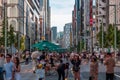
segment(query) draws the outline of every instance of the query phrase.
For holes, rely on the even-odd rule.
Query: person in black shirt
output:
[[[62,80],[65,80],[65,65],[61,59],[60,62],[60,63],[57,69],[58,75],[58,77],[59,75],[58,80],[61,80],[61,76],[62,76]]]
[[[45,60],[45,53],[44,51],[40,57],[40,60]]]

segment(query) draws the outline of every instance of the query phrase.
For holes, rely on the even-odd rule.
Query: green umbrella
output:
[[[40,50],[47,50],[52,51],[58,49],[56,48],[61,48],[57,45],[55,45],[55,44],[48,41],[42,41],[38,43],[33,45],[34,48],[38,48]]]

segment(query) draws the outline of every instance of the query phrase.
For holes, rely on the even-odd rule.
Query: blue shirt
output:
[[[12,79],[12,73],[14,70],[14,63],[12,62],[8,62],[10,63],[5,63],[4,65],[5,75],[6,79]]]

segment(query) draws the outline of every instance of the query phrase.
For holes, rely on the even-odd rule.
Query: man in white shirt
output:
[[[12,56],[10,54],[6,54],[6,63],[4,64],[5,76],[5,80],[14,80],[14,64],[11,60]]]

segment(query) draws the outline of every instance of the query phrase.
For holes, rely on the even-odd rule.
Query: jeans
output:
[[[4,80],[3,73],[3,69],[4,68],[0,67],[0,80]]]

